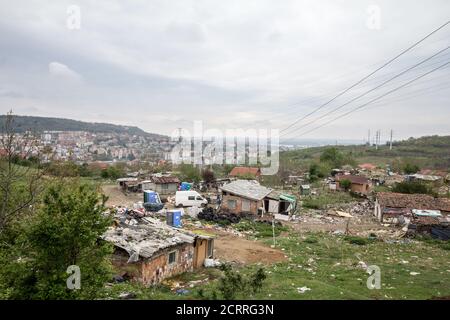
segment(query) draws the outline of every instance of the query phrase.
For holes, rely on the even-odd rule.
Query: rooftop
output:
[[[353,184],[368,184],[369,182],[369,181],[365,176],[349,175],[338,175],[335,177],[336,181],[348,180]]]
[[[272,189],[264,187],[254,180],[237,180],[225,185],[220,188],[223,191],[246,198],[253,200],[261,200],[265,197],[272,192]]]
[[[229,175],[232,176],[237,176],[250,175],[255,176],[259,174],[260,174],[260,169],[256,167],[234,167],[231,171]]]
[[[103,236],[102,238],[116,246],[125,250],[129,253],[130,257],[136,253],[139,257],[148,258],[152,256],[159,251],[173,246],[185,243],[193,243],[195,239],[196,235],[183,230],[183,231],[169,226],[162,221],[152,218],[147,217],[142,219],[142,223],[134,225],[129,225],[122,223],[116,227],[110,227]]]
[[[157,177],[159,176],[153,176],[152,179],[153,182],[157,184],[161,184],[178,183],[176,184],[180,183],[180,181],[177,177],[169,176],[163,176]]]
[[[433,210],[450,211],[450,199],[442,198],[435,198],[432,196],[424,194],[405,194],[389,192],[379,192],[377,195],[377,199],[382,207],[403,208],[414,209],[429,210]]]

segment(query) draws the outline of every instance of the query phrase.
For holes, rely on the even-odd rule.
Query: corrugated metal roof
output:
[[[166,248],[185,243],[193,243],[195,239],[195,235],[175,229],[156,219],[145,217],[147,218],[142,219],[146,222],[136,225],[126,225],[122,224],[118,227],[112,227],[108,229],[102,238],[116,246],[125,250],[131,255],[136,254],[144,258],[149,258],[159,251]]]
[[[435,198],[432,196],[424,194],[405,194],[389,192],[380,192],[377,194],[377,198],[381,207],[404,208],[412,209],[433,210],[450,211],[450,200],[445,198]]]
[[[154,176],[153,178],[152,176],[152,181],[157,184],[163,184],[176,183],[180,183],[180,181],[177,177],[169,176],[164,176],[158,177]]]
[[[272,192],[272,189],[261,186],[257,181],[253,180],[237,180],[225,185],[220,188],[223,191],[229,192],[229,193],[253,200],[261,200],[265,197]]]

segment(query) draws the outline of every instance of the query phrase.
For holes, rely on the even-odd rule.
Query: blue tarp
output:
[[[192,186],[191,184],[186,182],[182,182],[180,186],[180,191],[186,191],[191,190]]]

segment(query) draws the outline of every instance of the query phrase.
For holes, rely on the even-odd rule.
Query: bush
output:
[[[217,287],[218,290],[223,299],[229,300],[233,300],[237,298],[248,298],[248,295],[256,294],[262,289],[264,282],[267,277],[263,268],[258,268],[255,272],[250,274],[246,276],[241,274],[238,272],[233,270],[229,264],[225,264],[220,267],[223,272],[224,272],[224,276],[219,279],[219,283]],[[217,297],[217,293],[213,292],[213,297]]]
[[[354,236],[345,236],[344,239],[345,240],[352,244],[359,245],[365,245],[369,244],[370,240],[365,238]]]
[[[418,166],[413,164],[407,163],[403,168],[404,173],[407,174],[414,174],[421,170],[420,169]]]
[[[311,244],[318,243],[318,242],[317,238],[309,236],[304,240],[303,241],[303,242]]]
[[[407,194],[427,194],[434,195],[434,192],[431,187],[424,183],[416,181],[411,181],[409,182],[404,182],[396,183],[392,190],[394,192],[402,193]]]

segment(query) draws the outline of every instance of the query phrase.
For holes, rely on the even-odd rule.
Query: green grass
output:
[[[234,225],[234,228],[239,231],[252,231],[255,237],[260,238],[272,237],[274,232],[277,237],[284,231],[288,231],[288,228],[284,226],[276,224],[274,230],[271,224],[269,223],[254,221],[243,219],[238,224]]]
[[[326,209],[327,206],[330,205],[342,203],[347,203],[355,200],[349,193],[343,192],[324,192],[319,195],[315,196],[310,196],[303,198],[303,207],[311,209]]]
[[[388,243],[377,240],[366,240],[363,245],[351,243],[351,237],[335,236],[324,233],[309,233],[302,235],[290,231],[289,236],[278,237],[277,246],[284,251],[289,261],[264,267],[268,276],[262,291],[248,299],[426,299],[450,296],[450,251],[444,249],[445,243],[432,240],[392,243]],[[109,289],[111,298],[123,291],[137,292],[137,299],[210,299],[217,284],[216,279],[206,283],[189,289],[189,294],[179,296],[167,287],[162,286],[151,288],[145,288],[138,285],[118,284]],[[360,260],[369,265],[377,265],[381,270],[381,289],[368,290],[366,282],[369,275],[358,264]],[[205,271],[184,274],[175,280],[205,279]],[[242,274],[255,271],[260,265],[250,265],[239,269]],[[220,271],[216,269],[204,269],[213,280],[220,276]],[[305,286],[312,289],[301,294],[297,288]],[[412,276],[410,272],[419,272]]]
[[[351,155],[357,163],[362,163],[369,162],[384,168],[388,164],[395,169],[402,163],[408,163],[416,164],[421,168],[429,168],[449,170],[450,164],[450,154],[448,151],[450,147],[450,136],[430,136],[414,139],[410,139],[398,142],[395,142],[392,150],[386,145],[379,146],[378,151],[373,147],[362,145],[334,146],[343,153]],[[299,171],[297,169],[307,170],[312,162],[318,160],[322,152],[328,147],[315,147],[298,150],[288,151],[280,153],[280,167],[289,170]]]

